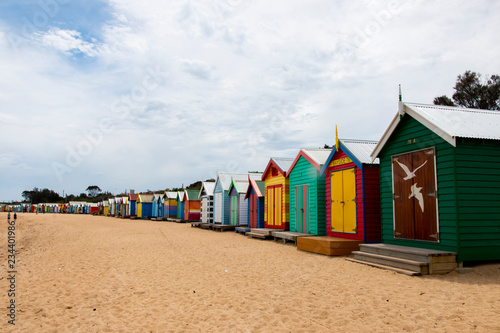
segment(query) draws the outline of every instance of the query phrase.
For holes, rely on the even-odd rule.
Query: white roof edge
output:
[[[425,118],[420,115],[416,110],[411,107],[411,104],[403,103],[405,107],[405,111],[409,113],[410,115],[418,121],[423,124],[434,132],[455,147],[456,146],[456,142],[455,137],[448,133]],[[412,112],[408,112],[409,109]]]
[[[370,155],[372,162],[377,158],[379,153],[386,143],[388,139],[399,123],[400,119],[399,111],[395,116],[377,144],[373,151]]]
[[[411,106],[411,104],[419,105],[415,103],[407,103],[403,102],[403,115],[407,113],[441,137],[455,147],[456,145],[456,139],[451,135],[440,128],[423,117],[415,110]],[[384,133],[370,156],[373,162],[378,156],[378,155],[387,142],[389,138],[392,134],[396,128],[400,121],[400,111],[395,116],[391,122],[389,126]]]

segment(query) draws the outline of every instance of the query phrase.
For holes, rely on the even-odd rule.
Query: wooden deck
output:
[[[297,237],[297,249],[304,251],[316,253],[331,256],[341,256],[350,255],[354,251],[359,251],[360,247],[359,246],[363,241],[352,240],[334,237],[322,236],[315,236],[311,237]]]
[[[202,229],[206,229],[208,230],[213,228],[211,227],[215,224],[211,223],[200,223],[199,227]]]
[[[191,227],[196,227],[200,228],[201,226],[201,222],[191,222]]]
[[[376,267],[395,271],[400,273],[411,275],[446,274],[459,266],[456,260],[456,253],[443,251],[409,247],[384,244],[360,244],[360,251],[353,251],[353,258],[348,260]]]
[[[219,232],[226,231],[234,231],[236,227],[237,226],[231,225],[225,225],[217,224],[213,224],[212,226],[212,230],[219,231]]]
[[[244,235],[248,233],[251,229],[245,226],[239,226],[241,227],[236,227],[235,229],[236,233],[240,233]]]
[[[273,231],[272,234],[274,238],[274,240],[278,242],[278,241],[283,243],[284,244],[288,242],[293,242],[295,245],[297,241],[297,238],[302,237],[309,237],[314,236],[313,234],[309,234],[301,233],[286,231]]]
[[[272,239],[273,237],[272,233],[275,231],[276,231],[276,229],[264,228],[253,228],[248,232],[245,234],[251,238],[268,239]]]

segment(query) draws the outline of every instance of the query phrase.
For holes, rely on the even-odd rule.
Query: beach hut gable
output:
[[[458,261],[485,260],[500,260],[500,235],[498,231],[500,191],[500,112],[491,111],[419,104],[401,102],[398,112],[371,155],[372,158],[380,157],[381,201],[382,243],[456,252]]]
[[[333,149],[325,164],[321,169],[320,176],[325,176],[326,186],[326,231],[328,236],[369,242],[380,242],[380,193],[378,158],[372,163],[370,155],[377,143],[376,141],[353,140],[342,140],[336,139],[337,145]]]
[[[264,219],[265,199],[264,195],[265,191],[265,182],[263,181],[249,179],[249,185],[244,198],[247,202],[248,212],[248,226],[251,228],[264,228]]]
[[[202,223],[213,223],[213,199],[215,187],[215,182],[202,182],[202,186],[200,190],[198,195],[200,202],[200,219]]]
[[[290,195],[290,230],[295,232],[312,234],[318,236],[326,236],[326,230],[325,177],[320,175],[320,171],[331,153],[332,149],[301,149],[291,166],[287,174],[289,179]]]
[[[171,191],[166,191],[164,195],[164,202],[165,200],[164,209],[164,216],[168,218],[176,218],[177,216],[177,192]]]
[[[270,159],[261,179],[265,182],[264,197],[264,227],[268,228],[284,230],[289,230],[289,224],[290,220],[289,213],[289,181],[286,176],[295,158],[276,158],[274,157]]]
[[[201,203],[199,199],[199,190],[185,190],[184,193],[183,204],[184,202],[184,219],[191,221],[200,221],[200,207]]]

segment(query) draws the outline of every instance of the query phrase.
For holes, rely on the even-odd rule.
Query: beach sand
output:
[[[248,238],[233,232],[220,233],[191,227],[187,224],[132,220],[81,215],[43,214],[18,214],[16,229],[16,326],[8,324],[7,307],[9,303],[7,272],[7,213],[0,213],[0,298],[1,316],[0,331],[5,332],[334,332],[500,332],[500,262],[474,265],[472,272],[465,274],[454,272],[441,276],[411,277],[346,261],[344,257],[330,257],[299,251],[295,246]]]

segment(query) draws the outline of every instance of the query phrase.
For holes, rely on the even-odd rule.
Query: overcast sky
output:
[[[0,5],[0,201],[20,200],[22,191],[38,187],[77,195],[93,184],[115,194],[131,189],[138,191],[163,189],[215,177],[217,171],[263,171],[270,157],[294,157],[302,147],[319,147],[334,143],[336,124],[341,138],[379,140],[397,110],[398,84],[402,85],[404,101],[432,104],[433,97],[444,94],[451,96],[457,75],[469,70],[485,74],[500,74],[500,1],[298,1],[222,0],[218,1],[152,0],[85,0],[1,0]]]

